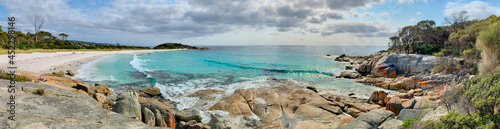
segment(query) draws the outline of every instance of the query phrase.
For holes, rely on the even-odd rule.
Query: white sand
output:
[[[82,65],[94,60],[98,59],[104,56],[118,54],[134,54],[147,53],[161,51],[174,51],[172,50],[125,50],[123,51],[84,51],[68,52],[46,53],[19,54],[16,54],[14,59],[15,61],[16,70],[20,70],[33,72],[41,74],[46,73],[50,73],[54,72],[70,70],[76,73],[78,69],[80,69]],[[12,65],[8,64],[10,59],[5,55],[0,55],[0,68],[5,70]]]

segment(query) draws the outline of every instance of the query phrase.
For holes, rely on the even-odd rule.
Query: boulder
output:
[[[72,70],[67,70],[67,74],[71,76],[74,76],[76,74],[71,71]]]
[[[349,124],[339,127],[342,129],[370,129],[375,128],[379,126],[387,120],[390,119],[394,118],[394,113],[390,111],[384,110],[375,110],[362,114]]]
[[[348,108],[346,113],[356,118],[357,117],[362,114],[364,113],[359,110],[355,108]]]
[[[159,127],[168,127],[167,123],[165,122],[162,115],[158,109],[154,109],[153,112],[154,112],[155,120],[155,125]]]
[[[439,106],[439,103],[434,101],[428,100],[418,100],[415,105],[414,108],[415,109],[424,109],[429,108],[433,109]]]
[[[136,91],[140,94],[138,95],[142,97],[147,97],[149,98],[157,96],[160,96],[161,94],[161,93],[160,89],[155,87],[150,87],[152,88],[142,88]]]
[[[229,112],[229,115],[234,116],[238,116],[242,115],[249,116],[253,116],[254,114],[266,123],[271,123],[282,118],[285,113],[286,117],[323,120],[329,120],[334,117],[343,112],[342,107],[346,106],[339,102],[327,100],[314,91],[306,88],[298,88],[294,85],[285,84],[270,88],[268,87],[256,88],[240,89],[234,92],[232,95],[221,98],[219,102],[210,107],[209,110],[223,110]]]
[[[379,101],[382,101],[382,104],[380,105],[384,105],[385,103],[384,101],[387,96],[387,92],[386,94],[385,92],[381,90],[379,91],[374,91],[369,98],[367,102],[369,103],[370,102],[379,103]]]
[[[65,73],[62,71],[58,71],[60,72],[52,72],[52,74],[57,76],[60,77],[64,77]]]
[[[80,94],[84,95],[88,95],[88,93],[82,90],[77,90],[74,92]]]
[[[161,114],[161,120],[163,120],[163,122],[157,120],[157,126],[158,124],[162,125],[166,125],[166,126],[171,128],[175,128],[175,121],[174,116],[171,110],[166,106],[157,100],[155,99],[149,99],[142,103],[140,103],[141,107],[145,107],[151,110],[159,111],[154,113],[156,116],[158,112]],[[155,119],[158,119],[158,115],[157,118]]]
[[[407,101],[403,101],[402,104],[404,109],[413,109],[417,101],[413,98],[412,99]]]
[[[423,118],[428,112],[432,110],[433,109],[403,109],[402,111],[401,109],[399,116],[398,114],[397,119],[403,121],[410,118],[416,119],[417,118]]]
[[[81,90],[82,90],[88,93],[89,91],[92,87],[90,84],[84,83],[77,83],[76,87],[74,88]]]
[[[311,86],[307,86],[306,88],[311,90],[317,93],[318,93],[317,89],[315,88],[317,87]]]
[[[410,90],[415,88],[417,84],[417,82],[410,78],[402,78],[404,79],[399,79],[395,82],[394,82],[389,85],[389,89],[394,90],[398,90],[402,89],[406,90]]]
[[[372,70],[371,74],[372,74],[379,77],[384,77],[391,78],[396,77],[397,73],[396,68],[397,70],[396,65],[395,65],[398,59],[398,54],[396,53],[392,53],[379,59]]]
[[[93,90],[90,92],[97,93],[101,93],[107,96],[112,95],[113,93],[107,86],[98,84],[90,90]]]
[[[197,123],[197,121],[196,120],[193,120],[189,121],[185,123],[184,122],[182,126],[179,126],[179,129],[210,129],[210,126],[205,125],[202,123]]]
[[[142,122],[143,122],[149,126],[154,126],[156,125],[155,121],[156,123],[155,118],[155,114],[149,109],[145,107],[142,107]]]
[[[358,73],[365,74],[370,73],[372,70],[373,66],[375,63],[375,61],[364,61],[362,64],[355,68],[355,69]]]
[[[138,93],[135,91],[125,91],[127,92],[123,92],[118,95],[117,100],[112,110],[113,111],[126,116],[129,117],[139,120],[141,120],[141,106],[138,101]]]
[[[401,103],[401,99],[398,97],[392,97],[390,101],[388,102],[386,106],[386,110],[388,110],[394,112],[396,115],[400,113],[399,112],[403,109],[403,107]]]
[[[93,98],[97,100],[99,104],[104,104],[106,101],[106,99],[104,95],[100,93],[96,93],[96,95],[95,93],[93,97],[95,97]]]
[[[359,78],[362,76],[362,75],[357,72],[344,71],[342,72],[341,72],[340,76],[346,78],[354,79]]]
[[[200,111],[195,109],[187,108],[188,109],[184,109],[180,111],[175,114],[175,118],[180,120],[183,121],[187,121],[194,120],[200,122],[201,122],[202,119]]]
[[[341,124],[338,122],[321,122],[310,120],[304,120],[306,121],[301,121],[297,123],[297,125],[292,129],[332,129],[339,128],[337,127]],[[280,126],[279,122],[274,122],[276,123],[271,125],[271,126],[256,128],[254,129],[281,129],[281,124]]]
[[[0,127],[3,128],[36,129],[41,128],[53,128],[57,129],[74,128],[139,128],[148,129],[154,127],[149,127],[140,121],[134,120],[114,112],[103,109],[100,104],[91,97],[91,96],[78,94],[71,91],[53,86],[37,83],[15,82],[20,87],[15,87],[16,91],[15,102],[15,121],[9,120],[6,118],[10,115],[5,111],[10,110],[5,108],[7,106],[0,106],[0,110],[4,111],[4,112],[0,114],[6,116],[0,118]],[[0,92],[7,93],[8,86],[10,84],[8,80],[0,80]],[[43,96],[32,94],[31,90],[35,90],[39,88],[45,89],[45,95]],[[0,103],[9,103],[10,100],[8,95],[0,95]]]
[[[439,121],[440,118],[448,113],[448,110],[443,106],[438,106],[437,108],[427,113],[422,119],[422,121]]]
[[[378,128],[379,129],[396,129],[404,123],[400,120],[395,119],[391,119],[389,120],[388,120],[381,124]]]

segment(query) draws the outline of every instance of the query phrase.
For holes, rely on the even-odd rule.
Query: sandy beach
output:
[[[17,54],[15,56],[15,66],[17,66],[17,70],[27,71],[41,74],[62,71],[70,70],[76,73],[78,69],[80,69],[82,65],[105,56],[117,54],[135,54],[155,52],[162,51],[176,51],[174,50],[126,50],[122,51],[82,51],[68,52],[46,53]],[[9,59],[8,59],[7,55],[0,55],[0,64],[1,68],[6,69],[6,67],[10,66],[8,63]]]

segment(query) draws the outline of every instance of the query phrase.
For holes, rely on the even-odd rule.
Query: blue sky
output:
[[[388,38],[396,33],[398,29],[408,25],[412,25],[421,20],[435,20],[438,26],[443,24],[443,18],[455,12],[468,11],[471,19],[481,19],[491,15],[500,15],[500,1],[496,0],[348,0],[209,0],[55,0],[48,1],[31,0],[0,0],[0,18],[0,24],[5,29],[7,16],[16,16],[16,29],[25,32],[34,32],[32,22],[35,15],[44,17],[46,21],[41,30],[50,32],[54,34],[65,33],[69,35],[68,39],[98,42],[117,43],[129,45],[152,46],[167,42],[178,42],[193,45],[335,45],[382,46],[387,44]]]

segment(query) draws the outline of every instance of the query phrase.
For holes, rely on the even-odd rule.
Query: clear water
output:
[[[348,63],[344,63],[333,61],[336,56],[344,53],[350,55],[368,55],[387,48],[383,47],[357,47],[319,46],[210,46],[212,49],[205,51],[174,51],[156,52],[148,54],[124,55],[115,55],[101,58],[85,65],[79,71],[75,79],[100,83],[112,87],[128,86],[143,87],[156,87],[161,88],[165,98],[179,98],[199,90],[214,88],[228,90],[231,94],[235,89],[242,88],[268,86],[273,85],[265,82],[269,78],[286,79],[290,79],[302,85],[312,85],[318,87],[323,92],[332,92],[338,94],[346,95],[352,92],[359,93],[360,97],[380,89],[375,87],[356,83],[349,79],[337,78],[333,77],[343,71]],[[326,54],[332,54],[329,58]]]

